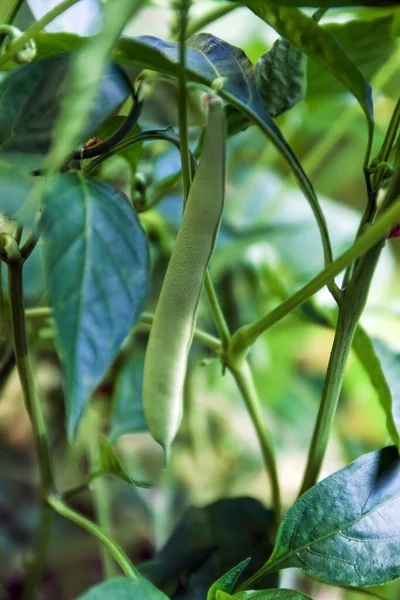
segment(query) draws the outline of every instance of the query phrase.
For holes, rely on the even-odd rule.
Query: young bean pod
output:
[[[152,324],[145,358],[143,388],[143,406],[150,433],[163,448],[167,461],[172,441],[175,437],[182,417],[183,401],[183,389],[189,350],[191,345],[200,295],[203,287],[204,279],[214,248],[223,211],[225,180],[225,116],[221,101],[215,96],[206,96],[209,109],[200,162],[191,186],[173,251],[166,273]]]

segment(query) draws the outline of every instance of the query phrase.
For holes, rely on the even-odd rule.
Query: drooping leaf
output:
[[[98,463],[94,466],[90,475],[90,480],[100,475],[110,475],[138,487],[150,487],[149,485],[132,479],[126,471],[119,458],[117,453],[113,447],[104,436],[101,436],[99,442],[99,458]]]
[[[400,381],[399,377],[400,369],[400,355],[391,348],[383,341],[378,339],[370,338],[364,329],[358,325],[353,341],[353,347],[357,355],[377,392],[380,403],[385,412],[387,423],[387,427],[393,441],[400,450]]]
[[[103,26],[99,34],[87,40],[83,47],[73,55],[65,85],[65,96],[60,106],[60,111],[54,127],[52,148],[46,159],[46,165],[50,172],[59,168],[80,140],[81,132],[85,128],[95,102],[96,96],[110,60],[112,50],[127,23],[140,9],[145,0],[111,0],[105,4]]]
[[[395,38],[390,34],[393,22],[393,15],[388,15],[370,19],[356,19],[343,23],[330,23],[321,27],[330,33],[345,50],[363,74],[367,81],[371,81],[373,76],[389,59],[396,46]],[[347,91],[345,87],[324,68],[311,58],[308,62],[307,78],[308,82],[307,95],[312,99],[321,96],[331,96]]]
[[[126,600],[130,599],[143,600],[169,600],[165,595],[144,578],[136,579],[122,577],[107,581],[90,589],[89,591],[80,596],[77,600],[111,600]]]
[[[124,365],[118,376],[113,402],[109,440],[112,442],[122,435],[129,433],[134,433],[143,432],[148,430],[147,424],[144,415],[142,401],[142,387],[144,356],[143,352],[134,350]]]
[[[245,4],[258,16],[266,22],[280,34],[298,47],[302,51],[329,71],[351,91],[358,101],[364,112],[367,120],[370,133],[372,136],[373,118],[373,111],[371,89],[366,80],[357,66],[329,32],[321,27],[312,19],[307,17],[295,8],[278,7],[275,2],[261,2],[257,0],[246,0]]]
[[[274,550],[269,561],[261,571],[260,575],[271,570],[297,567],[322,580],[332,584],[361,587],[384,584],[400,577],[400,564],[398,558],[400,550],[400,537],[398,516],[400,509],[400,459],[396,447],[389,447],[365,455],[322,481],[310,489],[290,508],[279,529]]]
[[[286,589],[280,588],[282,589],[275,589],[259,591],[246,591],[235,594],[233,597],[236,600],[312,600],[309,596],[300,592],[293,590]]]
[[[86,180],[81,173],[54,176],[53,183],[48,186],[44,203],[45,207],[41,225],[44,241],[44,251],[50,302],[53,307],[59,342],[59,350],[64,367],[68,433],[70,440],[74,436],[87,400],[118,352],[125,338],[137,321],[147,294],[148,282],[148,253],[147,240],[135,213],[124,196],[111,187],[93,180]]]
[[[69,54],[64,54],[33,63],[24,65],[10,72],[0,83],[0,152],[21,152],[35,154],[46,154],[49,150],[52,138],[52,129],[59,113],[60,103],[69,62]],[[80,130],[76,141],[81,143],[86,140],[108,115],[120,106],[129,94],[129,87],[118,66],[112,64],[101,79],[100,90],[95,102],[91,105],[89,117]],[[76,106],[76,117],[79,112],[79,106]],[[66,135],[65,131],[59,133],[62,137]],[[76,119],[71,114],[71,122]]]
[[[216,595],[218,591],[222,591],[228,594],[232,592],[237,581],[239,577],[243,572],[246,568],[251,559],[252,558],[248,558],[241,562],[217,580],[211,587],[208,592],[207,596],[207,600],[216,600]]]
[[[60,32],[58,31],[73,32],[79,35],[91,35],[97,32],[101,24],[101,18],[103,10],[103,4],[98,0],[80,0],[79,3],[72,6],[47,25],[44,30],[51,32]],[[59,0],[27,0],[27,3],[36,20],[40,19],[47,12],[59,4]]]
[[[307,58],[303,52],[296,46],[284,38],[280,38],[275,42],[270,50],[261,56],[256,65],[257,86],[262,100],[271,117],[277,117],[297,104],[304,98],[306,90],[306,70]]]

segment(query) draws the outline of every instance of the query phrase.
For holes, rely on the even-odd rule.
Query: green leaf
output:
[[[233,597],[236,600],[311,600],[309,596],[300,592],[294,590],[284,589],[270,589],[272,590],[254,591],[246,591],[235,594]]]
[[[151,487],[147,484],[138,482],[130,477],[123,466],[114,448],[107,440],[104,436],[101,436],[99,442],[99,461],[97,465],[93,467],[90,477],[91,480],[100,475],[110,475],[138,487],[144,487],[146,488]]]
[[[59,342],[58,346],[64,369],[68,435],[71,440],[74,436],[85,404],[119,350],[124,340],[137,321],[147,295],[148,283],[148,250],[147,239],[140,225],[135,212],[128,203],[125,196],[110,186],[93,180],[86,180],[81,173],[54,176],[48,187],[44,201],[44,213],[40,223],[44,241],[44,252],[50,303],[53,307]]]
[[[393,441],[400,450],[400,381],[399,377],[400,369],[400,355],[393,350],[382,340],[370,338],[362,327],[358,325],[353,342],[353,348],[364,367],[366,372],[370,378],[372,384],[376,390],[381,405],[385,412],[387,420],[387,427]]]
[[[229,600],[233,598],[231,595],[221,590],[217,590],[216,595],[216,600]]]
[[[32,229],[34,225],[37,208],[34,204],[27,201],[35,179],[27,174],[27,169],[31,167],[34,169],[37,165],[37,157],[32,155],[8,154],[0,154],[0,213],[4,213],[9,217],[17,220]]]
[[[104,19],[102,31],[95,36],[88,38],[83,47],[73,55],[66,83],[66,94],[60,106],[60,113],[54,128],[52,149],[47,157],[46,166],[51,171],[58,170],[70,153],[74,150],[80,139],[89,117],[101,82],[107,69],[113,47],[130,19],[140,10],[145,0],[111,0],[104,6]]]
[[[69,53],[22,66],[11,71],[0,83],[0,152],[21,152],[35,154],[47,154],[53,137],[52,130],[60,108],[60,90],[64,85],[69,62]],[[129,89],[119,67],[113,64],[101,78],[99,95],[90,107],[89,119],[83,124],[76,141],[81,142],[85,141],[110,113],[120,106],[129,93]],[[64,132],[57,133],[63,138],[71,127],[67,126]],[[80,109],[76,105],[76,116]],[[75,122],[75,117],[71,116],[72,121]]]
[[[207,595],[207,600],[216,600],[216,595],[218,591],[222,591],[229,594],[232,592],[235,585],[239,577],[243,572],[247,566],[251,559],[252,558],[247,558],[234,567],[229,571],[217,580],[211,587]]]
[[[308,18],[295,8],[278,8],[275,2],[261,2],[257,0],[246,0],[245,4],[257,15],[275,29],[279,34],[287,39],[333,74],[355,96],[363,110],[367,119],[370,135],[372,135],[373,121],[373,110],[371,89],[361,72],[345,51],[329,32],[322,28],[313,19]]]
[[[363,456],[351,464],[320,482],[303,495],[289,510],[279,529],[273,554],[263,569],[259,572],[260,576],[273,570],[295,567],[305,570],[311,575],[332,584],[361,587],[386,584],[400,576],[400,564],[398,558],[400,551],[400,535],[398,515],[400,510],[400,459],[396,447],[389,447]]]
[[[77,600],[162,600],[169,600],[166,596],[149,582],[143,578],[138,579],[126,578],[121,577],[107,581],[90,589],[89,591],[80,596]]]
[[[262,55],[256,65],[257,86],[264,105],[272,117],[276,117],[282,114],[297,104],[304,98],[306,89],[306,79],[305,75],[307,60],[303,52],[290,42],[284,38],[280,38],[275,42],[270,50]]]
[[[342,24],[332,23],[321,27],[331,34],[345,50],[363,74],[367,81],[371,80],[373,76],[387,61],[397,46],[391,32],[393,21],[393,15],[366,20],[353,20]],[[308,85],[307,94],[312,99],[318,96],[335,95],[347,90],[322,66],[310,58],[308,65]]]
[[[144,432],[148,430],[147,424],[144,415],[142,401],[142,386],[144,357],[144,353],[135,349],[131,354],[119,373],[116,384],[116,388],[113,401],[111,420],[111,428],[108,438],[112,442],[122,435],[129,433],[133,433]]]

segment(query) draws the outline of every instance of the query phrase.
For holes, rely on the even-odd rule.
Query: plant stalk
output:
[[[246,360],[239,369],[233,368],[228,365],[229,370],[234,378],[243,399],[256,431],[261,448],[266,470],[270,481],[272,501],[272,506],[275,528],[277,529],[279,525],[281,513],[281,505],[279,481],[274,449],[270,435],[265,425],[265,420],[256,389],[249,364]]]

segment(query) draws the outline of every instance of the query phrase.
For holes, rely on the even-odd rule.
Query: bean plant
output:
[[[110,0],[98,4],[75,0],[49,2],[46,14],[34,0],[1,0],[0,12],[2,42],[0,92],[0,250],[2,281],[1,303],[2,387],[15,367],[32,430],[39,474],[40,519],[31,558],[24,566],[23,599],[36,598],[46,565],[54,515],[73,523],[100,543],[106,580],[78,596],[83,600],[132,599],[299,600],[309,598],[304,592],[282,587],[280,576],[293,567],[323,582],[380,597],[375,588],[400,578],[398,517],[400,509],[400,411],[391,350],[369,336],[360,323],[375,272],[388,239],[399,235],[400,210],[399,103],[394,103],[383,136],[375,133],[372,75],[341,43],[341,25],[326,25],[328,18],[348,14],[349,6],[362,12],[361,25],[384,23],[393,48],[399,15],[396,1],[266,0],[219,1],[203,10],[201,1],[173,0],[168,6],[171,22],[169,39],[125,34],[151,3],[144,0]],[[113,538],[104,506],[98,523],[81,513],[75,496],[93,486],[98,508],[107,495],[105,474],[123,480],[126,486],[149,487],[153,482],[128,474],[113,445],[121,434],[148,431],[157,443],[167,475],[189,404],[186,384],[201,362],[219,364],[218,377],[232,378],[248,412],[269,482],[264,505],[252,498],[221,499],[205,508],[192,508],[153,561],[136,564]],[[279,268],[265,258],[265,272],[280,302],[253,319],[233,318],[222,299],[224,290],[213,274],[213,252],[223,236],[230,235],[240,263],[240,236],[231,234],[223,212],[230,198],[225,163],[236,143],[245,149],[248,132],[258,130],[264,148],[272,150],[289,186],[296,187],[311,210],[320,239],[322,269],[291,293]],[[259,339],[290,315],[335,332],[298,498],[289,509],[282,496],[273,429],[266,415],[254,375],[253,353]],[[349,114],[364,115],[364,151],[354,164],[364,195],[364,209],[351,243],[339,253],[332,249],[332,230],[307,171],[283,132],[306,96],[308,61],[330,77],[349,100]],[[58,484],[49,422],[36,383],[35,356],[44,345],[56,352],[62,368],[66,436],[72,449],[90,433],[101,390],[125,367],[130,375],[125,405],[113,404],[103,424],[94,426],[91,462],[86,477],[65,489]],[[367,453],[321,481],[321,471],[331,436],[351,348],[362,362],[386,416],[391,445]],[[243,50],[207,32],[213,22],[235,11],[258,16],[260,28],[276,37],[253,63]],[[170,200],[175,193],[181,207],[172,227],[178,234],[162,249],[161,282],[154,249],[160,239],[160,213],[171,217]],[[29,267],[34,278],[41,255],[47,284],[33,304],[26,290]],[[221,558],[219,542],[209,544],[203,531],[204,515],[215,523],[227,520],[221,544],[229,551]],[[162,178],[145,158],[158,143],[175,166]],[[169,90],[176,116],[166,123],[159,113]],[[390,68],[376,42],[374,70]],[[253,527],[264,540],[258,547],[247,542]],[[323,289],[330,295],[330,304],[315,302],[315,295]],[[132,360],[132,347],[142,347],[145,360]],[[88,5],[91,18],[87,31],[80,29]],[[29,25],[19,26],[27,6],[32,12]],[[364,44],[375,48],[372,33]],[[268,389],[261,392],[268,402]]]

